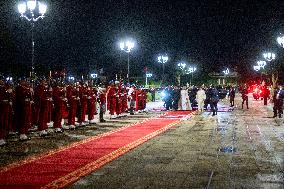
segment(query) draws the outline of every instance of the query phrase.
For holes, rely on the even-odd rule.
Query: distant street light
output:
[[[164,66],[165,64],[168,60],[168,56],[167,55],[163,56],[165,55],[161,55],[159,56],[158,57],[158,62],[162,64],[163,66],[163,71],[162,80],[164,80]]]
[[[145,87],[148,86],[148,80],[147,79],[151,77],[152,77],[152,73],[146,73],[146,78]]]
[[[178,63],[177,65],[180,70],[184,70],[186,66],[186,63],[180,62],[182,63]]]
[[[21,17],[26,19],[27,21],[31,22],[32,30],[31,35],[32,33],[32,61],[30,77],[33,78],[34,74],[34,48],[35,44],[34,39],[34,23],[38,21],[39,19],[43,19],[45,15],[47,8],[47,6],[43,3],[39,2],[35,0],[27,0],[29,1],[22,2],[18,4],[18,10],[21,15]]]
[[[9,77],[6,78],[7,83],[8,82],[12,82],[13,80],[13,78],[9,76]]]
[[[222,72],[226,75],[227,75],[231,72],[228,70],[230,69],[226,68],[227,69]]]
[[[92,75],[91,73],[91,77],[94,79],[98,77],[98,74],[93,73]]]
[[[257,61],[257,64],[259,67],[264,69],[264,68],[266,65],[266,61]]]
[[[263,70],[266,65],[266,61],[257,61],[257,65],[253,67],[256,72],[257,70],[257,72],[261,70],[262,68]],[[262,80],[263,76],[262,78],[263,73],[261,71],[261,82]]]
[[[277,40],[278,44],[281,45],[284,49],[284,36],[280,36],[282,37],[278,37]]]
[[[186,74],[191,74],[190,82],[190,86],[192,86],[193,74],[196,70],[196,67],[192,66],[191,66],[186,70]]]
[[[263,57],[266,59],[264,60],[270,61],[274,60],[276,57],[277,56],[273,53],[269,52],[265,53],[264,52]]]
[[[253,67],[255,71],[259,71],[260,70],[260,66],[256,65],[258,66],[253,66]]]
[[[223,83],[225,86],[226,82],[225,81],[227,76],[230,72],[228,68],[226,68],[223,72],[225,75],[224,83]]]
[[[70,76],[68,78],[69,82],[74,82],[75,78],[76,77]]]
[[[126,52],[128,55],[128,60],[127,64],[128,62],[127,69],[127,79],[129,83],[129,55],[131,51],[134,47],[134,42],[130,41],[131,40],[128,40],[120,42],[120,48],[121,50]]]
[[[178,85],[182,84],[181,83],[181,75],[183,75],[184,74],[186,70],[185,71],[186,65],[186,63],[182,62],[181,62],[177,64],[178,70],[177,71],[177,75]]]

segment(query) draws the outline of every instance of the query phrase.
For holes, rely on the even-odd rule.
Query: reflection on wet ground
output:
[[[99,170],[101,176],[88,176],[73,184],[70,188],[92,187],[95,182],[97,188],[205,188],[251,188],[255,189],[262,188],[283,188],[284,154],[284,125],[283,120],[271,118],[273,113],[272,112],[271,104],[265,108],[262,101],[254,101],[250,96],[249,103],[250,109],[241,110],[241,100],[239,94],[236,100],[236,105],[233,111],[228,111],[218,112],[218,116],[212,116],[212,112],[204,112],[195,116],[188,120],[184,120],[180,125],[149,141],[138,148]],[[219,105],[224,108],[228,102],[225,100]]]

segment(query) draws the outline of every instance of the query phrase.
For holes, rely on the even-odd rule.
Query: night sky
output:
[[[72,75],[81,75],[103,68],[106,75],[110,78],[117,74],[126,74],[127,64],[127,54],[119,49],[118,42],[125,37],[130,37],[136,40],[136,46],[131,55],[130,60],[131,76],[142,76],[145,66],[156,75],[160,75],[163,67],[157,63],[156,57],[160,53],[167,53],[170,59],[165,68],[165,72],[171,77],[174,73],[175,66],[180,60],[196,65],[199,71],[205,73],[213,71],[220,72],[226,67],[237,70],[245,76],[253,72],[252,67],[266,49],[270,49],[276,53],[279,61],[283,61],[284,51],[277,43],[276,38],[280,32],[284,33],[284,1],[223,0],[215,1],[197,0],[175,1],[109,0],[101,1],[47,0],[48,10],[45,18],[37,22],[35,28],[35,38],[36,42],[35,51],[37,72],[47,73],[48,69],[57,70],[64,68]],[[30,50],[31,46],[30,23],[20,18],[16,8],[19,1],[9,0],[1,0],[0,5],[0,54],[1,72],[7,75],[9,72],[20,75],[27,74],[31,60]]]

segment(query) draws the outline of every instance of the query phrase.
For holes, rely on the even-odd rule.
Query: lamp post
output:
[[[98,76],[98,74],[93,73],[92,75],[91,73],[91,78],[94,79],[96,79]]]
[[[253,66],[253,68],[255,71],[259,71],[260,70],[260,66],[256,65],[258,66]]]
[[[47,6],[43,3],[39,2],[36,0],[27,0],[29,1],[22,2],[18,4],[18,10],[21,15],[19,16],[22,18],[24,18],[31,23],[32,29],[31,27],[32,43],[32,55],[31,68],[30,77],[33,78],[34,74],[34,49],[35,45],[34,38],[34,29],[35,21],[36,23],[39,19],[43,19],[45,17],[46,9],[47,11]]]
[[[178,77],[177,76],[178,84],[179,86],[181,82],[181,74],[185,74],[184,73],[186,67],[186,63],[182,62],[181,62],[177,64],[178,70],[177,74],[179,75],[177,75]]]
[[[152,73],[146,73],[146,76],[145,87],[149,86],[148,85],[148,80],[147,79],[151,77],[152,77]]]
[[[265,52],[267,53],[263,53],[263,55],[264,59],[270,62],[271,61],[275,59],[276,57],[276,55],[274,53],[270,52]]]
[[[225,85],[227,83],[225,81],[227,76],[230,72],[228,68],[226,68],[223,72],[225,75],[225,79],[223,84]]]
[[[196,70],[196,67],[194,66],[188,66],[190,67],[186,70],[186,74],[191,74],[190,82],[190,86],[192,86],[193,74]]]
[[[129,83],[129,61],[130,57],[129,56],[131,55],[129,55],[131,51],[134,47],[134,42],[129,40],[124,41],[120,42],[120,48],[121,50],[126,52],[128,54],[127,67],[127,79]]]
[[[276,84],[278,80],[278,72],[276,68],[275,69],[275,65],[271,65],[270,68],[271,66],[271,79],[273,87],[276,87]],[[274,53],[271,52],[267,52],[263,54],[263,58],[264,57],[266,61],[271,62],[274,60],[275,60],[276,56]]]
[[[168,56],[166,55],[161,55],[159,56],[158,57],[158,62],[162,64],[163,68],[162,82],[164,79],[164,66],[165,64],[168,60]]]
[[[284,48],[284,36],[280,36],[282,37],[278,37],[277,40],[278,44],[282,47]]]
[[[262,69],[264,69],[266,65],[266,61],[257,61],[257,65],[253,67],[256,72],[257,70],[257,72],[261,70]],[[262,81],[262,71],[261,73],[261,83]]]

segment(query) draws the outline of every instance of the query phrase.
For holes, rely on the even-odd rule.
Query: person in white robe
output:
[[[204,109],[204,102],[206,98],[206,96],[205,92],[201,86],[197,92],[196,98],[198,105],[198,111],[202,112]]]
[[[192,110],[191,104],[189,99],[188,90],[186,87],[183,87],[181,91],[181,109],[184,110]]]

